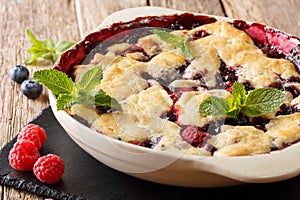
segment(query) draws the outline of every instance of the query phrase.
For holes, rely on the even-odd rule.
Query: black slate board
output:
[[[55,199],[91,199],[100,200],[104,199],[117,200],[121,199],[126,200],[144,199],[149,200],[170,199],[174,200],[191,199],[255,199],[263,194],[269,198],[266,199],[300,199],[300,176],[292,179],[275,183],[263,184],[245,184],[237,186],[220,188],[188,188],[169,186],[154,183],[138,179],[116,171],[104,165],[93,158],[86,153],[72,141],[59,124],[55,118],[49,106],[43,110],[39,116],[30,122],[40,125],[46,130],[48,137],[46,142],[41,151],[42,155],[53,153],[61,156],[65,160],[66,169],[62,179],[59,183],[50,185],[39,182],[34,176],[32,172],[21,172],[13,170],[9,165],[7,157],[10,149],[16,140],[16,138],[4,146],[0,153],[0,182],[2,185],[11,186],[19,189],[28,191],[45,197],[49,197]]]

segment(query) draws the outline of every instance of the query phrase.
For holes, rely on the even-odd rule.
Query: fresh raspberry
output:
[[[9,160],[10,166],[17,170],[24,171],[29,171],[33,169],[33,166],[34,164],[40,156],[40,154],[38,150],[33,142],[28,140],[21,140],[16,142],[11,150],[10,149],[9,156]]]
[[[47,137],[46,134],[45,130],[38,125],[34,124],[28,124],[21,130],[18,136],[18,141],[21,140],[25,139],[28,140],[33,141],[37,148],[39,149],[43,146],[45,142]]]
[[[181,132],[181,134],[182,138],[193,146],[196,147],[202,147],[207,140],[208,138],[209,140],[210,136],[208,133],[201,130],[200,127],[196,126],[189,126]]]
[[[37,178],[42,182],[49,183],[49,184],[58,182],[61,178],[64,172],[64,163],[62,159],[58,156],[53,154],[48,154],[48,155],[40,157],[36,162],[34,165],[33,170],[34,173]]]

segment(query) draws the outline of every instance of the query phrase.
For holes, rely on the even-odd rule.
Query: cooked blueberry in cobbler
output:
[[[139,18],[124,25],[118,24],[108,30],[118,33],[118,37],[113,39],[101,46],[96,40],[110,40],[102,35],[107,34],[107,30],[92,34],[86,38],[92,45],[83,47],[80,51],[87,55],[72,63],[66,63],[62,60],[56,68],[70,74],[75,82],[87,70],[95,66],[101,66],[103,71],[103,78],[98,87],[117,100],[121,106],[123,110],[114,110],[109,107],[89,107],[78,104],[71,107],[69,111],[71,115],[83,121],[86,125],[107,136],[133,144],[157,150],[176,152],[195,155],[214,156],[238,156],[268,153],[275,150],[279,150],[299,141],[300,135],[300,40],[294,37],[260,24],[251,24],[241,20],[230,22],[223,22],[211,17],[184,14],[168,17],[159,17]],[[259,88],[272,88],[280,90],[286,97],[280,106],[272,111],[258,116],[249,116],[242,112],[236,113],[236,117],[229,117],[225,115],[205,115],[199,111],[199,105],[211,96],[227,99],[233,96],[233,87],[234,83],[241,83],[244,88],[246,95]],[[176,37],[176,42],[169,41],[162,35],[156,34],[154,30],[159,30],[168,37]],[[141,30],[144,26],[149,28],[142,34]],[[135,28],[139,28],[135,34]]]

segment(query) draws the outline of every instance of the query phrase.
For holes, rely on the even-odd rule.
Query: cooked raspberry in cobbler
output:
[[[113,42],[97,43],[84,48],[89,54],[80,65],[71,66],[73,70],[59,69],[70,73],[75,81],[85,71],[97,65],[101,65],[103,69],[103,79],[98,87],[117,100],[121,105],[123,111],[117,111],[107,107],[87,107],[83,105],[75,105],[70,108],[71,115],[79,119],[88,126],[107,136],[133,144],[164,151],[181,152],[186,154],[210,156],[236,156],[260,154],[284,148],[300,140],[300,54],[299,39],[260,24],[251,24],[241,20],[230,22],[224,22],[208,17],[197,17],[192,19],[195,23],[187,23],[186,17],[194,17],[190,14],[171,16],[165,21],[159,18],[140,18],[121,28]],[[236,119],[220,116],[205,116],[199,112],[199,105],[210,96],[227,97],[232,96],[232,87],[235,82],[239,82],[243,84],[247,92],[259,88],[277,88],[286,94],[287,98],[279,108],[262,116],[250,118],[241,112]],[[152,31],[161,24],[163,28],[168,28],[171,33],[185,38],[193,56],[189,59],[177,45],[166,42]],[[153,27],[142,31],[143,23]],[[95,39],[97,35],[92,33],[90,40]],[[124,31],[128,27],[133,29]],[[172,23],[166,24],[169,19]]]

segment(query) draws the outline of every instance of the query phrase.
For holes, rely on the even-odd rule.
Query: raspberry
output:
[[[45,130],[38,125],[34,124],[29,124],[23,128],[20,132],[18,136],[18,141],[21,140],[25,139],[34,142],[34,143],[39,150],[42,146],[43,146],[45,142],[47,137],[46,134]]]
[[[58,156],[53,154],[48,154],[48,155],[40,157],[36,162],[33,167],[33,171],[36,177],[42,182],[48,183],[49,184],[58,182],[61,178],[64,172],[64,163],[62,159]]]
[[[40,156],[40,154],[38,150],[33,142],[28,140],[21,140],[16,142],[11,150],[10,149],[9,156],[9,160],[10,166],[17,170],[24,171],[28,171],[32,170],[34,164]]]
[[[202,147],[207,140],[211,136],[208,133],[201,130],[200,127],[194,126],[190,125],[192,126],[188,126],[187,128],[183,130],[181,134],[182,138],[193,146],[196,147]]]

